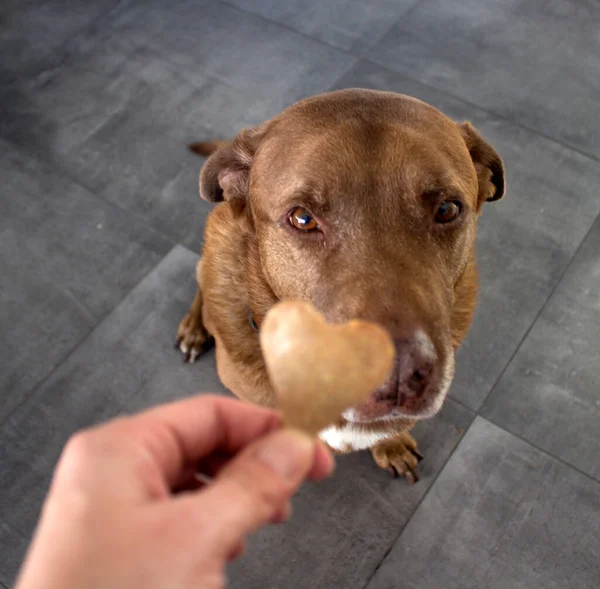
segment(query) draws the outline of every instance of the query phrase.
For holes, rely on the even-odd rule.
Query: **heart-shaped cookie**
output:
[[[287,301],[276,304],[267,314],[261,328],[260,341],[268,373],[276,393],[278,408],[282,411],[286,427],[292,427],[314,435],[338,419],[343,411],[366,400],[369,394],[386,380],[392,370],[395,350],[388,332],[376,324],[359,320],[353,320],[344,324],[330,324],[309,302]]]

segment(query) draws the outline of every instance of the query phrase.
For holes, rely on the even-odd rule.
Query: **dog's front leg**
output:
[[[376,464],[381,468],[389,471],[395,476],[405,476],[411,485],[419,480],[417,472],[418,463],[424,458],[417,449],[417,444],[413,437],[409,434],[407,429],[380,443],[374,446],[370,449]]]
[[[184,361],[192,363],[201,355],[206,351],[212,342],[212,338],[205,326],[203,322],[203,297],[201,281],[202,258],[197,262],[196,273],[198,288],[194,300],[189,311],[181,321],[178,328],[175,347],[180,350],[183,355]]]

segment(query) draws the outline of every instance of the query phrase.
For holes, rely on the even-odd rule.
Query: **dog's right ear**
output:
[[[504,196],[506,188],[505,171],[504,165],[502,159],[498,153],[481,135],[470,122],[466,122],[460,126],[464,139],[472,159],[478,177],[480,193],[479,198],[480,203],[500,200]]]
[[[199,182],[200,196],[209,202],[234,201],[246,200],[250,170],[257,149],[265,133],[266,123],[258,127],[242,131],[235,139],[221,147],[213,154],[208,159],[201,170]]]

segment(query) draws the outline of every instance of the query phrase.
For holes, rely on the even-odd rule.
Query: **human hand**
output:
[[[282,430],[280,417],[276,412],[222,397],[202,396],[149,410],[136,416],[119,419],[75,435],[67,445],[60,460],[35,535],[17,585],[17,589],[125,588],[220,589],[225,586],[225,564],[243,552],[244,537],[265,525],[286,520],[289,514],[289,499],[305,479],[320,480],[332,472],[333,460],[324,446],[299,433]],[[200,488],[194,475],[199,471],[215,478],[208,486]]]

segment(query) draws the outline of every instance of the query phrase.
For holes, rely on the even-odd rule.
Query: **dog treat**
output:
[[[268,313],[261,327],[260,341],[268,373],[276,394],[278,408],[282,411],[286,427],[295,428],[314,436],[329,425],[337,421],[344,410],[365,401],[369,394],[386,380],[392,369],[395,350],[390,337],[386,330],[373,323],[357,320],[338,325],[327,323],[324,317],[309,303],[294,301],[288,301],[276,304]]]

